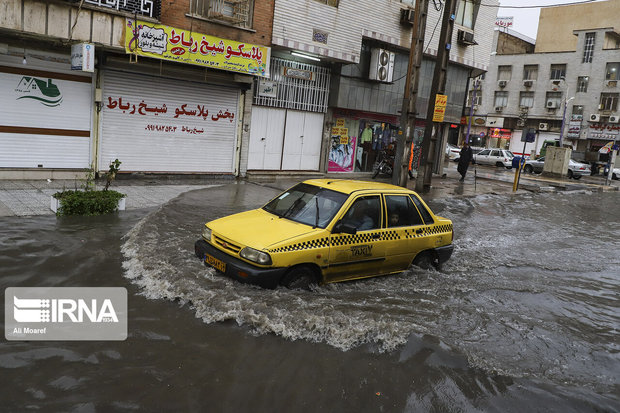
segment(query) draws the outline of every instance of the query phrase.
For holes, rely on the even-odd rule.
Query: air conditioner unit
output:
[[[539,123],[538,129],[542,131],[547,131],[549,126],[548,123]]]
[[[606,80],[606,86],[609,87],[616,87],[617,85],[617,80]]]
[[[384,82],[391,82],[393,78],[393,74],[395,57],[395,53],[389,51],[384,49],[374,48],[371,52],[369,79]]]
[[[620,119],[620,116],[616,115],[610,115],[608,121],[610,123],[619,123]]]
[[[591,114],[589,118],[589,121],[592,122],[599,122],[600,120],[600,114]]]
[[[496,112],[502,112],[504,108],[503,106],[496,106],[495,109]]]
[[[523,83],[524,86],[528,88],[533,86],[533,80],[524,80]]]
[[[414,22],[415,16],[415,10],[413,9],[401,9],[400,14],[400,23],[403,24],[411,24],[411,26]]]
[[[479,44],[474,40],[474,35],[472,32],[468,32],[463,30],[458,30],[457,35],[457,41],[462,44],[467,45],[475,45]]]
[[[507,84],[507,80],[500,80],[498,81],[498,85],[500,88],[504,88]]]
[[[548,100],[546,103],[546,108],[551,109],[556,109],[558,106],[556,101],[552,100]]]

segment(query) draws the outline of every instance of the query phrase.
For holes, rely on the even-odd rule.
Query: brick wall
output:
[[[273,16],[274,0],[254,0],[253,24],[250,30],[238,28],[224,24],[220,24],[189,16],[190,4],[190,0],[162,0],[161,24],[193,31],[198,33],[205,34],[236,41],[266,46],[271,46],[271,35],[273,20]]]

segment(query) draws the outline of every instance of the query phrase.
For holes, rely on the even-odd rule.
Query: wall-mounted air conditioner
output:
[[[591,114],[589,118],[589,121],[592,122],[599,122],[600,120],[600,114]]]
[[[369,73],[369,79],[384,82],[392,82],[395,57],[395,53],[389,51],[384,49],[376,48],[371,50],[370,68]]]
[[[507,83],[507,80],[498,80],[498,85],[501,89],[502,88],[506,87]]]
[[[619,123],[620,119],[620,116],[616,115],[610,115],[608,121],[610,123]]]
[[[547,131],[549,126],[548,123],[539,123],[538,129],[542,131]]]
[[[523,83],[524,86],[529,88],[533,86],[533,82],[535,81],[531,80],[524,80]]]
[[[546,108],[551,109],[556,109],[558,106],[557,102],[554,100],[548,100],[546,103]]]
[[[606,80],[606,86],[609,87],[616,87],[618,82],[617,80]]]
[[[479,44],[474,40],[474,33],[462,30],[458,30],[457,35],[457,41],[462,44],[467,45],[475,45]]]
[[[413,9],[401,9],[400,14],[400,23],[403,24],[409,24],[413,25],[415,17],[415,10]]]
[[[496,112],[502,112],[504,108],[503,106],[496,106],[495,109]]]

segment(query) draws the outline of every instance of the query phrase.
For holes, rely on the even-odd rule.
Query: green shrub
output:
[[[118,202],[121,198],[125,197],[125,195],[116,191],[91,191],[65,190],[60,192],[55,193],[53,197],[59,200],[59,207],[57,213],[58,216],[71,215],[99,215],[113,212],[117,210]]]

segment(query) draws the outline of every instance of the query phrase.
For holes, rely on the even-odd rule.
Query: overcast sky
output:
[[[514,16],[514,23],[512,29],[534,39],[536,38],[537,28],[540,11],[540,7],[514,9],[514,8],[499,7],[497,16],[504,17]],[[500,6],[518,6],[520,7],[527,6],[559,5],[569,3],[574,3],[582,0],[500,0]]]

